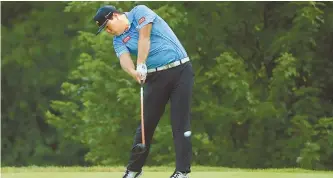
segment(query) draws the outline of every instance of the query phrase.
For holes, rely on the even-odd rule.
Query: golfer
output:
[[[175,170],[171,178],[188,178],[188,174],[191,172],[190,165],[192,153],[191,137],[187,134],[190,129],[190,108],[192,89],[194,79],[194,75],[190,61],[186,51],[172,30],[163,19],[145,5],[138,5],[128,12],[120,12],[113,6],[105,6],[98,9],[94,19],[99,28],[97,34],[105,30],[105,31],[113,36],[113,44],[115,52],[120,62],[122,69],[135,79],[139,83],[143,82],[144,90],[144,122],[146,149],[138,159],[132,149],[130,158],[125,172],[123,178],[138,178],[142,173],[142,168],[148,155],[152,138],[156,127],[165,109],[166,104],[170,99],[171,109],[171,120],[174,144],[176,155],[176,165]],[[141,123],[136,132],[133,147],[141,142]],[[136,56],[136,67],[129,54]]]

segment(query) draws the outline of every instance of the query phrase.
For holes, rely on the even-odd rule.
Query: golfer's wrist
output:
[[[130,69],[129,72],[130,75],[132,76],[136,76],[137,71],[134,69]]]
[[[141,59],[138,58],[137,61],[137,65],[140,65],[145,64],[145,60]]]

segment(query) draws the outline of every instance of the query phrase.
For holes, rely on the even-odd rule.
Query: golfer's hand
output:
[[[142,81],[141,79],[141,74],[135,70],[134,69],[131,73],[131,75],[140,85],[141,83],[142,82],[143,82],[144,84],[145,80]]]
[[[139,76],[139,78],[141,81],[145,81],[147,74],[147,68],[146,64],[142,63],[143,64],[138,64],[136,70]]]

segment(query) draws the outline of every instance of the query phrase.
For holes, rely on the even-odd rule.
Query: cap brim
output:
[[[105,21],[99,28],[96,34],[97,35],[104,29],[107,23],[107,21]]]

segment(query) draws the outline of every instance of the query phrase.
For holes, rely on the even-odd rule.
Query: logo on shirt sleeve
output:
[[[145,20],[145,17],[141,17],[143,18],[140,18],[138,23],[139,23],[140,26]]]
[[[123,41],[125,43],[127,43],[131,38],[132,37],[128,36],[124,38]]]

